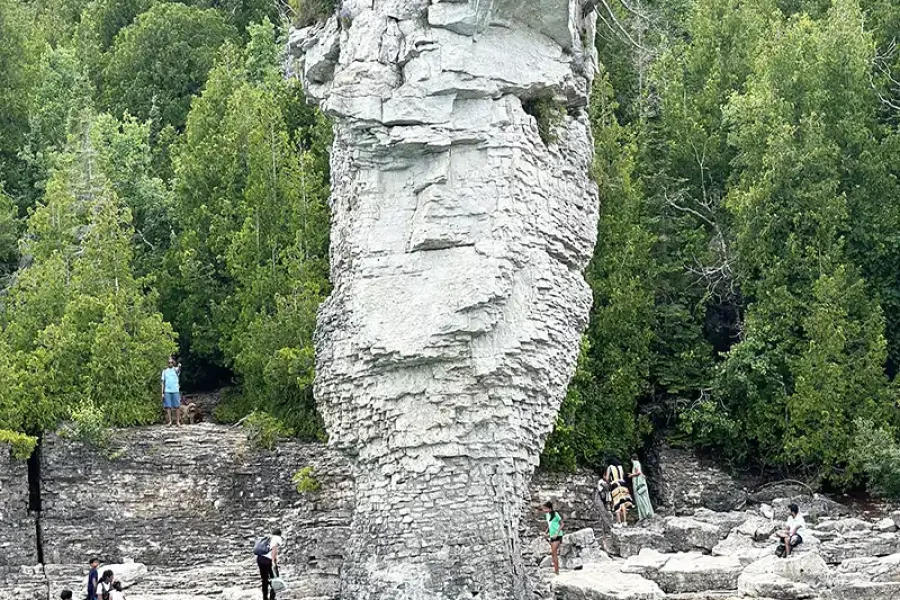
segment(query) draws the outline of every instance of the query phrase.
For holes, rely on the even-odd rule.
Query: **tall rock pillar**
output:
[[[341,577],[345,600],[532,599],[519,551],[518,532],[527,486],[572,375],[592,298],[582,274],[595,243],[598,207],[595,187],[589,178],[593,150],[586,110],[596,59],[593,48],[594,16],[581,0],[345,0],[337,15],[326,23],[292,33],[290,45],[308,93],[333,118],[331,266],[334,291],[318,314],[316,396],[332,443],[352,457],[356,479],[356,509]]]

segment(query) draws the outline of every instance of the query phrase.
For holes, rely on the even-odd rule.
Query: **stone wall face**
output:
[[[288,573],[319,587],[316,597],[336,597],[338,572],[352,508],[352,483],[346,461],[321,445],[284,442],[271,452],[252,449],[241,429],[203,424],[178,428],[143,428],[115,432],[115,454],[122,455],[111,459],[77,443],[51,435],[44,440],[42,476],[42,524],[44,556],[53,584],[80,584],[87,558],[98,555],[105,564],[132,561],[149,565],[152,573],[144,585],[153,587],[182,581],[201,586],[255,582],[252,550],[255,539],[277,525],[283,530],[287,543],[282,557]],[[300,495],[291,476],[305,466],[312,466],[321,491]]]
[[[747,501],[747,491],[730,475],[711,460],[704,459],[692,450],[675,448],[666,444],[659,444],[655,450],[657,461],[656,469],[658,497],[661,503],[675,513],[689,515],[699,508],[707,508],[718,511],[727,511],[743,508]]]
[[[0,443],[0,567],[9,567],[32,566],[38,563],[35,521],[34,517],[29,511],[29,488],[26,462],[14,459],[8,446]]]
[[[345,598],[454,599],[471,594],[489,600],[529,597],[518,546],[521,508],[534,467],[571,377],[592,298],[581,273],[592,253],[596,234],[597,194],[588,178],[593,147],[585,110],[594,67],[592,17],[584,19],[581,0],[502,1],[345,0],[341,13],[325,25],[294,33],[291,43],[309,93],[335,121],[332,173],[331,296],[320,310],[317,334],[317,399],[333,444],[353,457],[357,502],[341,583]],[[541,97],[562,111],[553,143],[545,144],[527,107]]]
[[[545,520],[539,509],[545,502],[550,501],[563,517],[567,532],[574,532],[586,528],[591,528],[597,531],[598,535],[609,531],[611,523],[611,515],[601,503],[597,491],[597,483],[602,476],[588,469],[580,469],[574,473],[554,473],[536,472],[530,486],[530,500],[523,515],[520,532],[523,540],[530,540],[544,535],[546,528]]]
[[[47,587],[38,563],[37,542],[35,517],[29,510],[29,488],[26,462],[14,459],[8,446],[0,443],[0,600],[26,600],[45,597]]]

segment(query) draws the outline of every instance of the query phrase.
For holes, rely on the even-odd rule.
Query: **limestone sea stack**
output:
[[[333,120],[331,266],[333,293],[320,310],[316,339],[316,397],[332,444],[350,456],[356,481],[356,507],[341,575],[341,597],[354,600],[531,599],[517,537],[523,515],[529,482],[572,375],[592,298],[582,274],[596,244],[597,192],[589,177],[593,148],[586,111],[597,60],[593,44],[595,16],[582,0],[345,0],[335,16],[316,26],[291,32],[290,47],[307,92]]]

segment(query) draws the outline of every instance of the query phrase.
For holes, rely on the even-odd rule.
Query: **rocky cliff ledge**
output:
[[[348,454],[355,475],[357,502],[341,578],[343,596],[356,600],[531,599],[517,541],[522,499],[572,374],[592,299],[582,273],[595,244],[598,205],[595,187],[589,179],[593,148],[585,109],[595,68],[593,15],[581,0],[344,0],[340,13],[321,25],[292,33],[291,45],[308,92],[333,119],[331,274],[335,289],[320,311],[317,334],[317,400],[333,445]]]
[[[128,600],[258,600],[256,567],[251,552],[255,538],[277,523],[285,531],[287,543],[283,557],[283,572],[291,585],[286,600],[339,600],[339,579],[355,501],[354,484],[348,462],[338,453],[319,444],[281,443],[272,451],[253,449],[242,430],[220,425],[204,424],[179,428],[154,427],[115,431],[111,450],[100,451],[48,434],[42,447],[41,468],[29,475],[25,463],[11,459],[7,448],[0,446],[0,600],[55,600],[64,586],[82,591],[88,557],[98,556],[126,581]],[[598,525],[599,515],[593,500],[594,477],[588,472],[567,477],[539,475],[534,481],[523,533],[528,540],[539,534],[540,519],[535,507],[547,497],[562,500],[573,525],[580,528]],[[310,466],[309,491],[299,492],[293,475]],[[30,510],[30,482],[39,488],[41,510]]]

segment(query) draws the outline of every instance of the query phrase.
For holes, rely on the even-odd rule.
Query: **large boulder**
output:
[[[778,528],[778,524],[772,519],[754,515],[749,517],[735,529],[736,533],[749,537],[758,542],[768,540]]]
[[[647,576],[653,580],[667,593],[690,593],[721,590],[733,590],[737,588],[738,579],[744,567],[736,557],[716,557],[693,553],[672,556],[658,571]]]
[[[852,558],[844,561],[837,566],[835,570],[840,580],[859,580],[879,582],[900,582],[900,554],[893,554],[885,557],[866,557]]]
[[[555,600],[663,600],[666,596],[657,584],[637,574],[623,573],[615,563],[608,563],[587,565],[581,570],[563,572],[552,581],[552,588]]]
[[[686,552],[694,550],[709,552],[714,548],[725,535],[718,526],[691,518],[683,517],[670,517],[665,520],[665,537],[675,551]]]
[[[851,582],[842,582],[837,584],[828,590],[823,596],[824,600],[896,600],[900,595],[900,583],[896,582],[883,582],[853,581]]]
[[[816,531],[833,532],[840,534],[845,534],[854,531],[869,531],[872,527],[871,523],[857,518],[841,518],[843,519],[824,520],[817,524]]]
[[[742,534],[735,530],[724,539],[717,544],[712,550],[713,556],[729,556],[736,557],[745,566],[750,564],[774,552],[773,544],[757,543],[750,537]]]
[[[878,531],[883,533],[887,533],[896,531],[897,529],[896,523],[892,517],[886,517],[879,520],[874,523],[873,528]]]
[[[643,549],[637,554],[629,557],[621,567],[622,572],[636,574],[646,577],[653,575],[661,569],[674,555],[670,554],[662,553],[652,549]]]
[[[820,552],[825,560],[831,564],[841,563],[849,559],[861,557],[880,557],[900,553],[900,536],[896,533],[878,533],[871,530],[867,531],[855,531],[822,544]]]
[[[609,538],[612,548],[607,549],[624,558],[636,555],[644,549],[651,549],[663,552],[672,552],[672,544],[662,533],[648,529],[635,527],[629,528],[613,529]]]
[[[757,598],[768,598],[776,600],[790,600],[815,597],[818,593],[817,589],[826,583],[829,569],[822,557],[814,553],[804,554],[796,554],[784,559],[771,555],[757,561],[745,568],[738,579],[738,591],[741,596]]]
[[[695,520],[715,526],[719,528],[721,537],[724,537],[733,529],[745,523],[750,516],[745,512],[734,511],[722,512],[715,511],[704,508],[695,510],[693,517]]]

